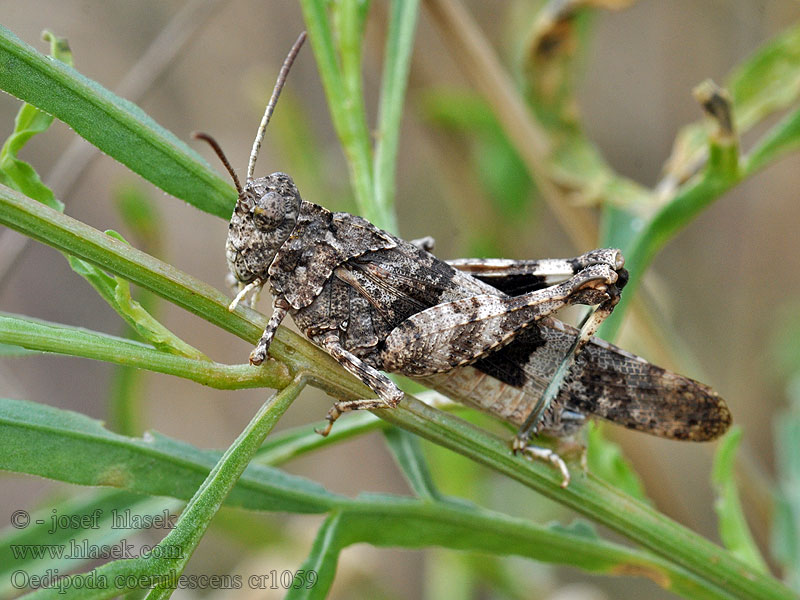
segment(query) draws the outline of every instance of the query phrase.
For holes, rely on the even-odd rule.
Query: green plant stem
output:
[[[0,186],[0,223],[53,247],[93,263],[153,292],[175,304],[252,343],[257,341],[267,321],[263,315],[241,305],[232,313],[228,311],[229,297],[205,283],[114,238],[76,220],[52,210],[4,186]],[[281,329],[271,347],[271,354],[289,366],[293,374],[298,371],[321,371],[331,378],[333,373],[341,373],[335,360],[319,362],[320,351],[306,340],[296,344],[294,339],[303,340],[298,336],[286,337],[286,329]],[[286,344],[287,338],[293,342],[291,348]]]
[[[218,461],[185,507],[173,530],[152,550],[151,557],[119,560],[105,564],[90,574],[74,575],[59,581],[56,587],[42,589],[30,596],[34,598],[114,598],[124,591],[152,588],[146,597],[153,599],[168,598],[174,590],[179,578],[214,516],[239,480],[257,449],[305,384],[305,378],[299,378],[265,403],[238,437]],[[88,580],[92,576],[105,578],[105,585],[85,589],[79,582]]]
[[[375,212],[375,207],[371,200],[373,185],[372,165],[369,138],[363,102],[360,67],[361,60],[360,39],[363,32],[363,20],[352,16],[342,17],[344,31],[339,31],[341,58],[337,52],[325,5],[321,0],[300,0],[308,32],[330,109],[332,120],[347,158],[356,199],[361,214],[370,221],[378,223],[384,221],[384,216]],[[362,11],[355,2],[349,1],[334,10]]]
[[[407,395],[398,409],[375,412],[382,418],[488,466],[630,538],[656,554],[683,567],[711,584],[742,598],[793,598],[793,594],[775,579],[753,571],[721,548],[645,505],[589,475],[575,478],[565,490],[560,487],[560,477],[552,468],[511,455],[506,442],[455,417],[429,407]],[[252,343],[258,338],[266,319],[243,306],[233,313],[227,311],[228,299],[218,291],[166,264],[5,187],[0,187],[0,222],[59,249],[76,255],[138,284]],[[296,334],[280,327],[270,354],[287,364],[293,373],[308,373],[318,385],[339,399],[367,398],[368,389],[350,376],[327,355]]]
[[[307,453],[377,429],[385,430],[390,427],[388,423],[378,418],[368,411],[358,411],[340,420],[328,435],[324,437],[318,434],[316,430],[321,426],[323,422],[310,424],[280,431],[270,436],[256,454],[253,460],[258,464],[277,465]]]
[[[394,209],[394,202],[397,156],[401,121],[411,55],[413,50],[414,30],[419,9],[419,0],[409,0],[398,2],[392,2],[385,56],[377,126],[377,136],[374,159],[374,192],[372,198],[377,210],[387,219],[382,228],[397,234],[396,215]]]
[[[678,189],[674,197],[657,212],[638,233],[625,253],[630,278],[620,303],[610,317],[600,329],[599,335],[607,339],[614,339],[621,325],[625,308],[634,296],[644,272],[660,249],[701,212],[726,192],[777,159],[800,146],[800,108],[787,115],[758,140],[746,157],[740,159],[736,142],[722,143],[712,137],[709,146],[708,161],[703,171]]]
[[[518,459],[509,452],[508,442],[485,432],[453,416],[434,409],[410,397],[400,405],[405,405],[406,411],[388,410],[374,411],[380,417],[481,463],[579,512],[635,541],[655,553],[682,566],[740,598],[792,598],[791,593],[776,580],[752,570],[723,549],[677,523],[645,504],[634,499],[590,474],[575,478],[566,489],[558,490],[559,478],[553,469],[539,470],[541,465]]]
[[[703,210],[754,171],[749,165],[753,161],[740,161],[739,148],[736,138],[728,132],[723,136],[718,131],[709,138],[709,156],[704,170],[681,187],[673,198],[662,206],[635,237],[629,248],[625,250],[626,262],[630,277],[621,302],[600,329],[599,335],[613,340],[621,325],[625,309],[635,294],[644,273],[659,250]],[[789,119],[765,135],[756,150],[760,156],[765,153],[771,156],[785,150],[785,131],[800,127],[800,118],[795,122]],[[765,151],[759,150],[766,145],[769,149]],[[778,139],[776,143],[769,142]]]
[[[182,377],[218,389],[236,389],[261,387],[282,388],[289,384],[291,377],[286,366],[276,361],[270,361],[259,369],[248,364],[228,365],[206,360],[192,359],[154,349],[150,346],[131,340],[78,328],[39,321],[26,317],[0,312],[0,342],[19,346],[28,349],[94,359]]]
[[[766,562],[753,538],[744,513],[734,472],[737,448],[742,438],[742,428],[735,425],[723,438],[716,451],[712,472],[712,481],[716,497],[714,508],[717,515],[719,533],[724,546],[754,569],[764,573],[770,572]]]

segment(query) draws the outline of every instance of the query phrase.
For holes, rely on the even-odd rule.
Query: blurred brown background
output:
[[[800,256],[797,235],[800,156],[794,154],[749,180],[716,203],[666,247],[652,268],[651,284],[659,292],[662,312],[683,347],[690,374],[712,385],[728,400],[737,423],[745,428],[743,449],[755,471],[768,477],[773,469],[771,422],[784,403],[784,385],[771,366],[770,342],[781,318],[800,297]],[[762,43],[800,17],[800,5],[789,0],[716,2],[638,2],[625,11],[599,14],[581,87],[581,108],[588,131],[616,170],[646,185],[654,185],[679,127],[701,117],[690,90],[707,77],[722,83],[728,71]],[[135,101],[161,124],[198,149],[217,168],[221,169],[206,147],[190,140],[190,131],[202,129],[216,136],[235,167],[243,172],[265,100],[284,55],[303,25],[300,10],[293,2],[231,1],[203,2],[181,31],[192,33],[161,74]],[[420,93],[432,85],[469,86],[422,5],[400,149],[397,203],[401,234],[407,238],[434,235],[439,256],[454,257],[464,252],[466,237],[453,187],[440,175],[468,158],[454,154],[446,139],[418,115]],[[0,23],[45,53],[39,34],[46,28],[69,39],[78,71],[114,90],[186,3],[173,1],[17,0],[0,2]],[[226,224],[154,189],[108,157],[97,155],[69,192],[54,187],[68,214],[97,228],[126,231],[111,200],[115,188],[135,184],[155,199],[165,235],[161,258],[223,290]],[[122,322],[53,249],[31,242],[0,282],[1,310],[118,334]],[[265,398],[265,391],[216,391],[164,375],[145,375],[146,426],[206,448],[226,448]],[[305,197],[334,209],[349,209],[345,164],[332,127],[310,48],[304,49],[289,79],[285,111],[278,105],[273,133],[268,132],[256,172],[292,171],[298,157],[286,157],[279,142],[293,129],[314,141],[318,176],[336,198]],[[715,536],[708,474],[712,448],[668,442],[610,427],[609,433],[623,444],[660,509],[706,536]],[[105,418],[112,366],[53,355],[0,362],[0,393]],[[285,467],[341,492],[384,491],[403,494],[409,491],[377,434],[294,461]],[[379,598],[414,598],[431,591],[430,571],[451,559],[446,551],[406,552],[359,547],[345,551],[333,597],[347,597],[348,581],[360,577]],[[536,574],[536,598],[667,597],[647,582],[590,577],[573,570],[551,571],[527,561],[509,560],[509,566]],[[309,546],[320,517],[291,519],[296,546],[258,560],[237,549],[223,563],[211,562],[211,540],[205,540],[191,566],[197,570],[297,568]],[[165,324],[218,362],[246,361],[249,345],[174,307],[162,306]],[[524,239],[514,240],[514,257],[571,256],[588,248],[572,248],[544,206],[533,205]],[[518,29],[516,4],[471,2],[468,7],[504,58],[511,53],[507,32]],[[45,180],[76,135],[58,121],[26,147],[21,157],[33,164]],[[33,508],[52,483],[4,473],[0,490],[0,518],[15,508]],[[365,53],[365,84],[373,112],[379,79],[385,2],[375,2]],[[305,423],[322,418],[331,400],[309,388],[291,408],[281,427]],[[472,497],[504,504],[503,494],[522,495],[515,502],[540,509],[546,517],[559,511],[512,483],[495,481],[496,490],[470,490]],[[10,134],[19,101],[0,94],[0,139]],[[234,541],[212,534],[214,554]],[[638,352],[636,337],[627,331],[620,345]],[[753,511],[758,540],[765,541],[762,519]],[[584,587],[563,589],[562,582],[586,582]],[[302,193],[305,182],[294,175]]]

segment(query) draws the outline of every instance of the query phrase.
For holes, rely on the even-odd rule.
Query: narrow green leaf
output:
[[[221,457],[187,504],[175,526],[146,558],[115,560],[87,574],[74,575],[59,580],[55,593],[67,598],[80,597],[108,598],[121,592],[149,588],[147,597],[156,600],[170,597],[177,586],[183,571],[213,517],[239,480],[253,454],[268,433],[305,385],[305,378],[300,378],[267,401],[232,445]],[[86,580],[101,580],[100,584],[93,586],[94,593],[85,596],[82,588]],[[109,578],[104,575],[114,571],[127,571],[130,576]],[[39,592],[34,596],[49,597],[54,593],[52,588]]]
[[[181,340],[157,321],[137,302],[131,299],[129,284],[120,278],[112,278],[93,265],[71,256],[66,256],[72,269],[85,278],[112,307],[145,339],[160,349],[196,359],[207,359],[202,353]],[[64,206],[42,182],[33,167],[17,158],[16,154],[32,136],[48,129],[54,117],[28,104],[24,104],[18,113],[14,131],[0,151],[0,179],[30,197],[62,213]],[[54,55],[71,65],[71,55],[65,40],[46,33],[46,39],[50,40]],[[124,242],[123,238],[115,232],[106,232]]]
[[[287,387],[271,396],[262,406],[250,422],[221,457],[186,506],[175,526],[158,546],[167,549],[180,548],[180,557],[175,559],[161,559],[177,577],[181,575],[215,515],[242,476],[255,452],[278,421],[306,385],[306,378],[298,378]],[[174,589],[169,585],[156,585],[145,597],[153,600],[169,597]]]
[[[131,438],[112,433],[103,427],[101,422],[77,413],[21,400],[0,399],[0,469],[34,475],[82,485],[109,486],[143,494],[190,499],[219,459],[220,453],[200,450],[188,444],[150,432],[142,438]],[[226,501],[228,505],[260,510],[312,513],[324,512],[334,505],[338,497],[313,482],[261,465],[250,465]]]
[[[161,349],[196,359],[205,359],[203,354],[178,338],[157,321],[137,302],[131,298],[129,284],[118,278],[112,278],[94,266],[71,256],[66,256],[72,269],[86,279],[98,292],[142,337]],[[14,131],[0,151],[0,179],[32,198],[62,213],[64,206],[42,182],[33,167],[17,158],[16,154],[32,136],[48,129],[54,117],[28,104],[24,104],[18,113]],[[55,56],[71,66],[71,57],[65,40],[46,33],[45,38],[49,39]],[[125,242],[116,232],[106,232]]]
[[[374,185],[373,200],[378,210],[384,217],[382,226],[393,233],[398,233],[394,206],[396,161],[404,99],[414,38],[414,32],[419,6],[418,0],[410,0],[399,2],[392,2],[387,37],[377,122],[377,138],[374,156]]]
[[[743,512],[735,478],[735,465],[736,451],[741,440],[742,432],[741,427],[735,426],[724,436],[717,449],[712,474],[712,481],[716,494],[715,508],[718,518],[718,527],[723,544],[735,555],[758,571],[768,573],[768,569],[751,534]]]
[[[592,524],[580,519],[576,519],[566,526],[559,523],[555,523],[548,526],[548,530],[554,532],[559,532],[573,536],[581,537],[588,542],[603,539],[598,535],[597,531]]]
[[[269,437],[258,451],[254,460],[266,465],[279,465],[291,459],[316,450],[371,431],[389,429],[391,425],[367,411],[358,411],[349,414],[337,421],[336,425],[328,436],[324,437],[316,432],[325,425],[324,421],[283,430],[273,434]],[[455,403],[445,408],[449,411],[458,414],[470,410]]]
[[[148,313],[138,302],[132,299],[129,283],[120,277],[112,277],[93,265],[83,260],[71,256],[67,256],[70,265],[73,270],[87,280],[98,293],[128,324],[143,339],[152,344],[159,350],[197,360],[209,360],[204,354],[176,336]]]
[[[332,92],[342,96],[342,102],[348,127],[347,138],[339,137],[344,147],[345,139],[350,150],[346,153],[349,162],[356,199],[361,210],[368,211],[363,215],[379,227],[386,225],[373,198],[373,184],[374,174],[372,168],[371,141],[364,96],[362,68],[364,33],[369,2],[361,0],[343,0],[329,4],[330,21],[333,26],[334,37],[337,47],[343,87]]]
[[[306,574],[315,573],[313,585],[304,585],[299,581],[289,589],[286,596],[287,600],[313,600],[326,598],[334,579],[339,556],[344,544],[340,543],[342,518],[339,511],[333,511],[326,519],[318,530],[313,545],[309,554],[298,570]],[[311,580],[305,579],[310,584]]]
[[[590,477],[575,477],[567,489],[561,489],[559,475],[546,466],[512,456],[508,449],[507,441],[425,405],[408,395],[397,409],[376,411],[380,417],[483,464],[613,529],[702,578],[707,583],[743,597],[791,598],[792,594],[776,580],[753,571],[717,546],[625,494]],[[110,237],[0,185],[0,222],[55,247],[75,254],[148,289],[254,344],[267,321],[254,311],[241,307],[231,314],[227,309],[229,298],[205,284]],[[343,399],[363,398],[368,390],[344,372],[331,358],[298,335],[280,327],[270,351],[273,356],[289,365],[293,372],[313,373],[318,385]]]
[[[53,120],[53,116],[26,103],[20,109],[15,120],[15,129],[0,150],[0,182],[16,189],[56,210],[63,210],[63,204],[57,199],[49,188],[45,186],[32,166],[18,158],[17,154],[32,137],[47,130]],[[43,39],[50,42],[52,56],[57,60],[72,66],[72,56],[66,40],[44,31]]]
[[[618,444],[612,442],[603,435],[603,429],[599,424],[592,422],[588,427],[588,448],[587,461],[590,472],[612,485],[624,491],[631,496],[649,504],[652,504],[645,492],[642,481],[622,452]]]
[[[214,173],[210,166],[195,152],[153,120],[134,104],[122,99],[63,63],[51,60],[20,40],[5,27],[0,26],[0,88],[65,122],[84,138],[166,192],[216,216],[229,220],[237,195],[228,181]]]
[[[355,1],[344,2],[333,7],[334,14],[340,15],[339,29],[334,33],[325,0],[300,0],[309,36],[328,102],[332,120],[346,157],[356,202],[363,217],[379,225],[384,221],[372,199],[373,183],[371,148],[362,91],[361,69],[361,46],[363,31],[362,19],[364,6]]]
[[[688,598],[726,598],[726,594],[705,584],[681,570],[675,571],[667,561],[653,557],[645,552],[630,549],[602,540],[585,524],[569,527],[545,527],[498,513],[450,502],[423,502],[381,495],[362,495],[357,500],[358,507],[350,506],[340,512],[331,541],[326,546],[337,553],[343,547],[366,541],[377,546],[396,546],[415,548],[437,545],[450,548],[502,555],[518,555],[546,562],[571,565],[592,572],[612,575],[633,574],[649,578],[662,586]],[[317,564],[325,564],[325,560],[317,560]]]
[[[662,585],[691,598],[716,598],[725,596],[713,591],[714,587],[666,561],[600,541],[593,543],[582,533],[580,542],[563,532],[535,526],[526,522],[452,503],[411,501],[385,496],[365,496],[354,502],[330,494],[314,484],[264,467],[250,466],[229,498],[230,505],[263,510],[289,510],[295,512],[318,512],[336,507],[348,510],[348,518],[342,525],[342,545],[360,542],[416,548],[433,544],[503,554],[515,553],[545,561],[566,562],[582,568],[612,574],[634,573],[650,577]],[[127,489],[153,494],[188,498],[220,455],[195,449],[185,444],[153,434],[144,442],[109,433],[93,420],[77,414],[23,402],[0,401],[0,458],[15,462],[13,470],[48,476],[51,471],[69,474],[74,483],[123,485]],[[37,451],[26,457],[28,447]],[[20,428],[27,437],[19,438]]]
[[[132,298],[130,284],[125,280],[117,276],[113,278],[114,285],[113,301],[109,300],[111,305],[143,339],[159,349],[198,360],[210,360],[201,352],[181,339],[156,320],[142,304]],[[120,234],[112,230],[106,230],[105,233],[125,243],[129,243]],[[97,267],[84,263],[89,268],[98,271]]]
[[[415,494],[421,498],[428,500],[440,499],[441,495],[434,482],[427,462],[424,456],[418,437],[405,431],[395,428],[384,429],[384,435],[395,460]]]
[[[338,420],[336,424],[328,436],[323,437],[316,431],[324,426],[324,422],[306,425],[280,431],[270,436],[256,454],[254,460],[262,464],[273,465],[281,464],[293,458],[326,446],[335,444],[358,435],[377,429],[389,428],[389,424],[366,411],[358,411]]]
[[[266,324],[266,317],[242,305],[232,313],[228,309],[230,298],[207,284],[118,240],[72,218],[44,206],[4,186],[0,186],[0,223],[22,232],[59,250],[76,256],[141,286],[240,337],[253,343],[258,340]],[[279,328],[270,350],[272,356],[283,361],[295,372],[314,372],[316,377],[333,384],[333,389],[353,387],[353,393],[364,395],[365,391],[351,376],[343,376],[340,366],[333,359],[300,336],[291,334],[284,328]],[[286,345],[287,335],[291,338],[291,349]]]

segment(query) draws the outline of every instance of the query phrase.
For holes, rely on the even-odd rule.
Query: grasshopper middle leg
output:
[[[386,408],[394,408],[398,405],[404,394],[388,377],[376,369],[368,365],[341,346],[337,334],[333,331],[320,341],[320,345],[338,362],[349,372],[354,375],[377,394],[378,398],[369,398],[336,402],[326,416],[328,423],[324,430],[318,432],[324,436],[328,435],[334,423],[342,413],[354,410]]]

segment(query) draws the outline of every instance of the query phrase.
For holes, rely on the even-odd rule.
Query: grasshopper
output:
[[[548,461],[561,470],[563,486],[569,482],[569,470],[556,452],[527,443],[532,432],[561,438],[574,434],[591,415],[644,432],[671,439],[701,441],[714,439],[726,431],[732,419],[724,401],[708,386],[656,366],[592,335],[617,303],[627,277],[621,252],[614,249],[593,250],[575,258],[518,261],[501,259],[462,259],[447,262],[433,256],[431,238],[409,242],[382,230],[359,216],[329,210],[302,199],[291,177],[281,172],[254,179],[255,162],[264,132],[288,72],[304,38],[302,34],[285,61],[254,143],[244,188],[216,142],[206,134],[194,134],[212,145],[235,182],[239,197],[230,222],[226,246],[227,264],[240,291],[230,306],[231,311],[252,291],[252,304],[262,287],[269,285],[274,309],[262,336],[250,355],[250,364],[259,365],[267,358],[270,343],[280,323],[290,313],[301,331],[371,389],[377,397],[335,402],[327,415],[328,425],[320,434],[327,435],[336,419],[346,411],[397,407],[404,393],[384,372],[407,375],[521,428],[512,447],[531,457]],[[577,330],[552,316],[561,308],[576,304],[597,307]]]

